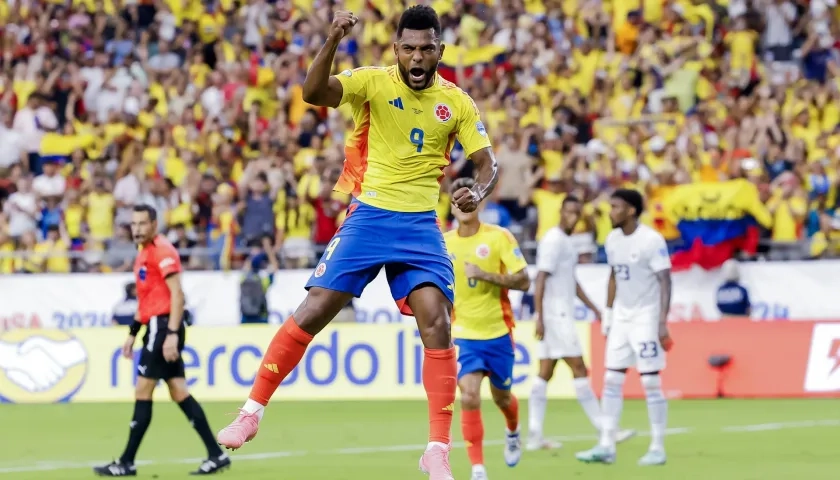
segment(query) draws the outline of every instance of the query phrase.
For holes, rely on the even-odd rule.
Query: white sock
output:
[[[668,406],[662,390],[661,377],[657,374],[650,374],[648,375],[641,375],[641,382],[644,388],[645,392],[649,418],[651,429],[651,439],[650,450],[664,451],[664,440],[667,421]]]
[[[547,381],[536,375],[533,382],[531,394],[529,398],[529,436],[542,438],[542,431],[546,411],[547,399]]]
[[[263,417],[265,406],[249,398],[245,403],[241,409],[251,414],[256,414],[261,421]]]
[[[602,419],[601,410],[598,399],[592,389],[590,381],[588,377],[575,378],[573,382],[577,398],[580,404],[596,431],[600,432],[602,428]]]
[[[625,374],[617,371],[608,370],[605,375],[604,380],[604,387],[601,406],[602,412],[602,426],[600,440],[600,445],[612,451],[615,449],[615,437],[618,427],[623,407],[623,387],[625,379]]]
[[[472,468],[472,472],[474,473],[478,472],[482,473],[486,473],[486,470],[484,466],[485,465],[473,465]]]
[[[445,449],[449,446],[441,442],[429,442],[426,447],[426,451],[428,451],[437,446]]]

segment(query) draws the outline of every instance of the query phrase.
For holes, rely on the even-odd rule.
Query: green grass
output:
[[[620,446],[617,464],[610,466],[577,464],[572,453],[592,446],[593,433],[576,401],[551,401],[546,426],[546,434],[572,437],[559,452],[526,452],[520,465],[513,470],[504,465],[501,454],[502,416],[486,401],[484,412],[485,427],[490,444],[484,448],[489,476],[492,480],[604,479],[825,480],[838,478],[840,466],[840,404],[835,400],[725,400],[717,401],[671,401],[670,427],[686,429],[667,438],[669,464],[658,468],[639,468],[635,461],[645,452],[649,438],[642,436]],[[317,403],[281,402],[271,404],[255,441],[233,454],[234,465],[222,478],[264,480],[407,480],[424,478],[417,470],[417,461],[426,439],[426,408],[423,402],[327,402]],[[131,404],[73,404],[65,405],[0,405],[0,479],[40,480],[92,478],[89,464],[118,457],[125,443],[131,412]],[[179,479],[195,467],[206,452],[176,405],[166,402],[156,403],[152,423],[138,457],[153,463],[139,466],[139,478]],[[644,402],[626,402],[622,425],[647,431],[647,416]],[[214,430],[233,419],[226,415],[238,405],[217,403],[204,405]],[[452,465],[457,480],[468,480],[470,468],[461,444],[453,448]],[[763,425],[748,431],[725,431],[730,426]],[[457,410],[454,440],[460,440]],[[358,453],[346,449],[369,449]]]

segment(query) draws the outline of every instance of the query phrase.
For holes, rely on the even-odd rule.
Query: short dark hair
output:
[[[581,203],[581,201],[576,195],[567,194],[563,200],[561,207],[565,207],[567,203]]]
[[[425,5],[414,5],[403,12],[399,21],[397,31],[397,39],[402,36],[403,30],[407,29],[412,30],[424,30],[433,29],[438,38],[441,34],[441,24],[438,16],[434,9]]]
[[[622,200],[634,208],[636,211],[635,217],[639,218],[643,212],[644,202],[642,195],[636,189],[618,189],[612,194],[612,198],[617,198]]]
[[[149,217],[150,221],[157,221],[157,214],[156,209],[149,205],[145,204],[139,204],[134,206],[133,211],[136,212],[145,212]]]
[[[465,187],[471,189],[474,187],[475,183],[474,179],[469,177],[462,177],[455,180],[452,184],[450,188],[450,194],[454,194],[458,190]]]

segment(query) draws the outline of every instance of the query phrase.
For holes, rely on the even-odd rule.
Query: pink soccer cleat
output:
[[[419,467],[422,472],[430,477],[430,480],[455,480],[449,464],[449,453],[451,445],[444,447],[436,445],[425,451],[419,462]]]
[[[259,426],[259,418],[257,414],[249,413],[244,410],[240,409],[239,414],[235,420],[217,434],[217,440],[219,444],[231,450],[235,450],[241,447],[246,443],[251,441],[257,434]]]

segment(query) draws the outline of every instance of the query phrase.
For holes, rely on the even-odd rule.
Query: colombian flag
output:
[[[772,217],[760,198],[756,186],[744,178],[724,182],[687,184],[676,187],[664,204],[665,212],[680,232],[684,244],[672,256],[672,264],[675,271],[687,269],[696,264],[705,269],[717,268],[738,250],[754,253],[758,245],[759,236],[758,225],[768,228],[772,225]]]
[[[492,73],[498,67],[503,66],[507,60],[505,48],[497,45],[492,45],[482,46],[475,49],[469,49],[456,45],[446,45],[438,70],[441,76],[447,80],[456,83],[456,68],[460,59],[463,67],[465,77],[470,78],[474,75],[477,68],[483,65],[486,73]]]

